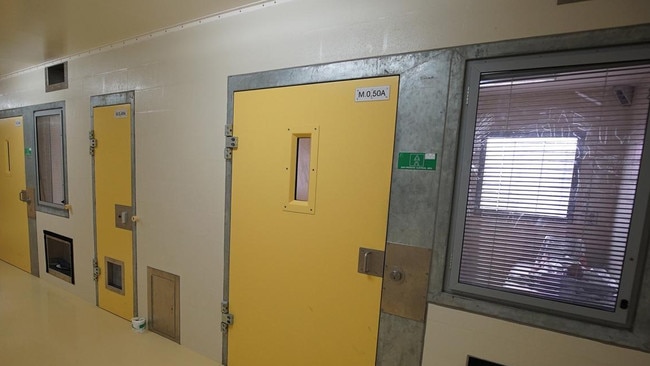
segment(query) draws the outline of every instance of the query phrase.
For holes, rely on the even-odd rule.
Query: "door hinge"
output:
[[[95,135],[94,130],[90,130],[89,135],[90,145],[89,152],[91,156],[95,156],[95,150],[97,146],[97,140],[95,139]]]
[[[222,315],[221,319],[221,332],[226,333],[228,329],[228,327],[232,325],[234,321],[234,317],[233,315],[229,313],[229,305],[228,301],[222,301],[221,306],[221,311]]]
[[[238,144],[238,138],[233,135],[233,128],[232,124],[226,124],[225,127],[225,140],[224,159],[228,160],[232,159],[232,153],[233,149],[237,148]]]
[[[93,274],[93,281],[97,282],[100,274],[100,269],[99,267],[97,258],[93,258],[92,260]]]

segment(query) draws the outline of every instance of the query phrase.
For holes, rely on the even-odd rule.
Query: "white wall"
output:
[[[608,345],[566,335],[438,306],[430,305],[428,309],[423,366],[465,366],[468,355],[509,366],[616,366],[620,365],[631,366],[647,366],[650,362],[650,354]]]
[[[646,0],[597,0],[560,6],[553,0],[294,0],[257,11],[231,17],[101,53],[73,59],[69,63],[69,90],[44,94],[42,69],[0,81],[0,109],[66,100],[70,203],[74,209],[69,220],[38,213],[38,231],[51,230],[74,238],[77,279],[76,286],[67,285],[45,274],[41,252],[41,272],[44,279],[66,288],[89,302],[96,301],[90,262],[93,255],[91,158],[88,154],[87,132],[90,128],[90,96],[136,89],[136,164],[138,224],[139,308],[141,315],[146,315],[146,267],[150,266],[177,274],[181,277],[182,344],[215,359],[220,359],[219,304],[222,296],[224,191],[223,128],[225,122],[227,76],[237,74],[334,61],[492,41],[645,23],[650,22],[650,3]],[[609,347],[593,342],[507,323],[469,314],[429,306],[425,365],[464,365],[461,355],[475,349],[502,357],[513,365],[533,365],[522,360],[536,341],[521,340],[521,335],[538,337],[547,353],[571,354],[572,363],[560,358],[534,365],[593,364],[579,359],[611,350],[623,364],[649,364],[650,355]],[[488,335],[483,339],[465,342],[467,333]],[[451,314],[455,322],[444,320]],[[504,337],[516,343],[503,342]]]

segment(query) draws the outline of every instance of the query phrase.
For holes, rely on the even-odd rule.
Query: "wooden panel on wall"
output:
[[[176,275],[149,267],[147,268],[148,284],[148,313],[149,317],[148,321],[150,330],[174,341],[180,344],[180,277]]]

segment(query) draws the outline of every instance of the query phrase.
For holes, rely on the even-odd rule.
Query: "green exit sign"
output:
[[[398,159],[398,169],[415,170],[436,170],[437,160],[437,153],[422,153],[400,152]]]

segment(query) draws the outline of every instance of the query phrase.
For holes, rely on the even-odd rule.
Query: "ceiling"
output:
[[[252,0],[192,0],[188,1],[168,0],[0,0],[0,77],[57,59],[76,54],[161,29],[207,16],[250,5],[265,2]]]

